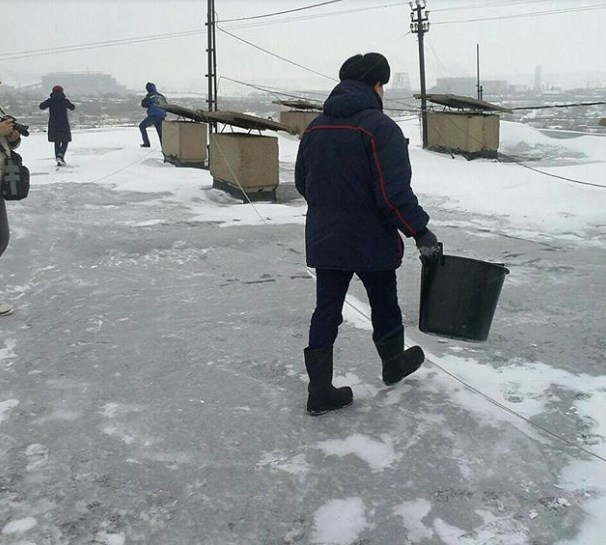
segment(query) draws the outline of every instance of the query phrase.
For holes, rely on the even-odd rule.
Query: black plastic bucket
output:
[[[509,271],[503,264],[491,263],[469,258],[447,255],[443,255],[437,264],[423,263],[422,270],[419,322],[419,329],[424,332],[441,336],[471,341],[483,341],[487,339],[504,280]]]

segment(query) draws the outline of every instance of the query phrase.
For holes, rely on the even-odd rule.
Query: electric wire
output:
[[[276,16],[310,9],[327,5],[332,4],[339,3],[345,0],[329,0],[323,2],[291,9],[282,11],[253,16],[222,20],[217,21],[217,23],[227,23],[232,22],[252,20]]]
[[[593,5],[555,10],[551,10],[539,12],[530,12],[515,14],[466,19],[447,21],[438,21],[432,22],[432,25],[438,25],[453,24],[475,22],[495,20],[526,18],[561,14],[577,12],[596,11],[594,10],[606,9],[606,5],[602,4],[593,4]]]
[[[220,76],[219,81],[222,79],[248,87],[270,94],[278,98],[281,96],[297,99],[305,100],[307,97],[302,96],[270,89],[266,87],[258,86],[260,85],[245,82],[238,80],[225,76]]]
[[[606,185],[599,184],[580,180],[547,172],[543,170],[533,167],[518,160],[513,157],[499,151],[498,155],[507,159],[507,160],[532,171],[548,176],[565,181],[581,185],[589,186],[604,189],[606,189]]]
[[[238,29],[243,28],[250,28],[289,22],[299,21],[303,21],[334,16],[337,15],[347,15],[362,12],[371,11],[394,7],[404,8],[402,2],[398,2],[377,6],[373,6],[328,12],[316,14],[280,19],[272,21],[266,21],[234,25],[232,28]]]
[[[309,100],[308,95],[322,96],[325,100],[328,93],[323,94],[312,92],[302,92],[298,95],[270,88],[224,76],[220,76],[219,80],[224,79],[228,81],[258,90],[272,95],[279,99],[282,96],[300,100]],[[383,110],[386,111],[403,112],[401,111],[415,112],[415,113],[419,112],[418,108],[410,109],[401,107],[395,108],[384,107]],[[384,102],[392,102],[399,103],[400,99],[385,99]]]
[[[602,189],[606,189],[606,185],[599,184],[576,179],[548,172],[529,165],[521,161],[510,155],[499,151],[498,154],[498,158],[504,158],[508,161],[522,167],[546,176],[580,185],[594,187]],[[481,140],[474,136],[464,131],[462,127],[452,121],[450,118],[446,117],[446,119],[450,124],[454,128],[461,132],[465,132],[466,136],[479,144],[484,144]],[[450,154],[454,158],[453,150],[449,149]],[[436,126],[436,130],[440,131]]]
[[[501,7],[508,7],[522,4],[525,5],[536,3],[553,2],[553,0],[520,0],[506,1],[500,0],[493,2],[482,2],[481,4],[458,6],[454,6],[442,8],[432,8],[430,13],[467,9],[477,9]]]
[[[578,107],[582,107],[598,105],[606,105],[606,101],[601,101],[597,102],[570,103],[564,104],[547,105],[535,106],[513,107],[507,107],[507,109],[512,111],[517,110],[535,110],[544,109],[561,108]]]
[[[70,52],[132,44],[153,41],[197,35],[206,33],[206,29],[196,29],[192,30],[166,34],[162,34],[120,39],[72,45],[21,51],[10,53],[0,53],[0,60],[10,60]]]
[[[334,77],[328,76],[322,73],[304,66],[296,62],[290,60],[282,56],[272,52],[255,44],[236,35],[224,29],[217,25],[217,29],[226,34],[237,40],[242,42],[254,48],[281,60],[288,63],[332,81],[338,81]]]

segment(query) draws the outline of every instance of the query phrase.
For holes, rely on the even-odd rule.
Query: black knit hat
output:
[[[349,79],[359,81],[371,86],[380,83],[384,84],[388,83],[390,76],[390,67],[388,61],[382,54],[371,52],[363,55],[359,54],[353,56],[346,60],[341,67],[339,73],[339,77],[341,81]]]

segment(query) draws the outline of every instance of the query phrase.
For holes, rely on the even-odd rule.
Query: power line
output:
[[[279,91],[270,89],[269,88],[250,83],[224,76],[222,76],[218,79],[224,79],[231,82],[256,89],[257,90],[271,94],[278,98],[281,96],[297,99],[305,99],[305,97]]]
[[[559,108],[578,107],[582,107],[598,105],[606,105],[606,101],[601,101],[597,102],[577,103],[549,105],[534,106],[522,107],[518,107],[506,108],[511,111],[518,110],[535,110],[544,109]]]
[[[597,184],[592,182],[588,182],[567,177],[547,172],[528,165],[517,160],[513,157],[503,153],[499,152],[498,153],[499,156],[503,157],[512,162],[530,170],[547,176],[577,184],[606,189],[606,185]]]
[[[466,9],[478,9],[485,8],[506,7],[523,4],[525,5],[535,3],[551,2],[554,0],[520,0],[506,1],[501,0],[493,2],[484,2],[480,4],[460,6],[454,6],[442,8],[436,8],[431,10],[432,13],[444,11],[448,11]]]
[[[217,21],[220,23],[225,23],[258,19],[276,16],[310,9],[326,5],[337,3],[344,0],[330,0],[323,2],[319,3],[300,7],[282,11],[269,13],[255,16],[251,16],[232,19],[222,20]]]
[[[217,29],[226,34],[254,48],[290,64],[291,64],[307,71],[315,74],[327,79],[334,81],[339,81],[334,78],[317,71],[304,66],[275,53],[274,53],[240,37],[222,28],[217,25]]]
[[[392,3],[379,6],[372,6],[323,13],[317,14],[294,17],[272,21],[267,21],[238,25],[236,25],[232,28],[249,28],[274,24],[315,19],[339,15],[347,15],[355,13],[395,7],[403,7],[402,2]]]
[[[309,98],[303,95],[311,95],[320,96],[326,98],[327,93],[319,93],[303,91],[302,94],[297,95],[278,90],[275,88],[265,87],[224,76],[222,76],[218,79],[224,79],[228,81],[255,89],[272,95],[278,98],[281,96],[302,100],[306,100]],[[398,111],[418,112],[418,109],[409,109],[400,107],[398,108],[384,108],[385,111]],[[398,103],[399,99],[385,99],[385,102],[393,102]],[[406,120],[415,119],[417,116],[406,118]]]
[[[582,185],[604,189],[606,189],[605,185],[584,181],[551,173],[528,165],[507,154],[498,151],[498,156],[503,158],[522,167],[541,174],[547,176],[577,184]],[[473,135],[464,131],[462,127],[455,123],[448,117],[445,118],[453,127],[461,132],[465,132],[466,136],[471,139],[480,144],[483,144],[482,141]],[[452,151],[450,150],[451,155],[452,157]]]
[[[207,29],[197,29],[181,32],[146,36],[96,42],[51,48],[46,48],[8,53],[0,53],[0,60],[9,60],[69,52],[131,44],[151,41],[168,39],[178,37],[190,36],[205,33]]]
[[[606,9],[606,5],[602,4],[594,4],[587,6],[582,6],[571,8],[538,12],[529,12],[516,14],[487,17],[470,19],[447,21],[438,21],[433,23],[433,25],[438,25],[462,23],[495,20],[522,18],[527,18],[541,16],[552,15],[575,12],[592,11],[600,9]]]

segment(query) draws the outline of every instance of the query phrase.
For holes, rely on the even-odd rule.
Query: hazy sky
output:
[[[189,90],[205,94],[206,52],[206,0],[0,0],[2,27],[0,34],[0,78],[8,84],[23,85],[39,81],[40,76],[51,71],[101,71],[111,74],[121,83],[135,90],[141,90],[147,80],[155,81],[162,91]],[[531,77],[537,65],[541,65],[545,82],[557,81],[555,74],[576,73],[580,83],[606,84],[606,0],[427,0],[431,27],[426,37],[427,84],[432,85],[437,77],[476,75],[476,44],[480,43],[481,73],[484,79]],[[254,44],[328,76],[335,77],[342,62],[349,56],[357,52],[378,51],[388,56],[394,72],[409,72],[413,86],[418,85],[418,53],[416,36],[409,33],[410,11],[407,0],[343,0],[316,8],[274,17],[238,22],[226,22],[230,19],[248,17],[319,3],[323,0],[215,0],[217,16],[224,29]],[[330,88],[335,82],[268,55],[222,32],[217,31],[218,75],[260,85],[284,88]],[[65,52],[43,53],[54,48],[189,32],[189,35]],[[226,94],[237,87],[223,79],[219,91]],[[576,10],[533,17],[528,13]],[[19,52],[33,52],[21,58],[7,58]],[[470,19],[485,19],[480,21],[462,22]]]

